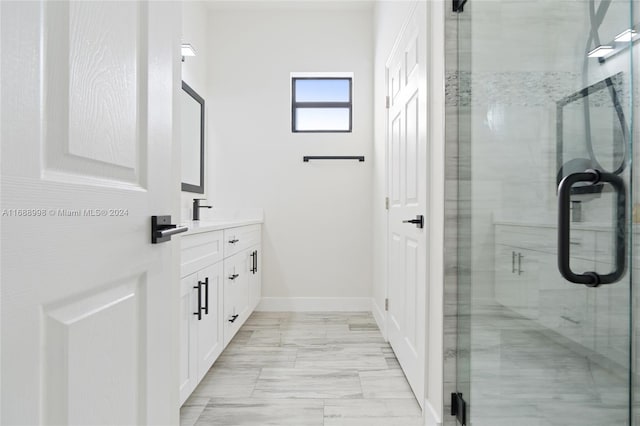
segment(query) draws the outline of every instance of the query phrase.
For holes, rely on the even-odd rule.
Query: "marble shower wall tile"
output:
[[[443,373],[444,383],[443,390],[444,394],[443,421],[443,426],[456,426],[455,419],[447,414],[450,412],[450,394],[456,391],[456,367],[457,353],[456,342],[457,314],[457,286],[458,222],[459,218],[458,209],[458,198],[465,193],[458,191],[459,179],[471,177],[470,162],[465,162],[465,156],[459,154],[458,139],[458,115],[461,110],[460,105],[468,101],[470,94],[470,88],[463,87],[462,92],[466,94],[465,100],[459,100],[460,91],[458,73],[458,19],[467,17],[449,11],[445,16],[445,33],[447,42],[445,46],[445,192],[444,254],[444,327],[443,346],[444,358]]]

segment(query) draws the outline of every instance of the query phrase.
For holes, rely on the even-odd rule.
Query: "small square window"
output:
[[[352,78],[348,77],[292,77],[292,132],[352,132]]]

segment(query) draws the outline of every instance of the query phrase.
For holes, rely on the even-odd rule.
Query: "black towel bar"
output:
[[[366,157],[362,156],[304,156],[303,159],[304,162],[308,162],[311,160],[357,160],[360,162],[364,162]]]

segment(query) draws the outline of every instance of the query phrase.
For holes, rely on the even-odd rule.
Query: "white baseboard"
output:
[[[424,426],[443,426],[440,418],[428,400],[425,400],[424,407],[424,421],[425,419]]]
[[[372,298],[371,302],[372,308],[372,312],[375,320],[383,336],[386,341],[388,339],[386,331],[386,317],[385,312],[382,307],[377,304],[375,298]]]
[[[263,297],[257,307],[255,311],[286,312],[314,312],[331,311],[336,312],[363,311],[370,312],[372,309],[371,298],[367,297],[347,297],[343,298],[337,297]]]

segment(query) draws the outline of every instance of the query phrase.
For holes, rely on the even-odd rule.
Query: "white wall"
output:
[[[207,84],[208,79],[207,70],[207,59],[208,55],[207,42],[207,10],[206,2],[200,1],[184,1],[182,4],[182,43],[187,43],[191,44],[196,52],[196,57],[186,57],[184,62],[182,62],[182,79],[200,95],[205,99],[205,112],[208,116],[208,98],[206,94],[208,89]],[[199,194],[187,192],[182,192],[181,201],[181,220],[188,220],[193,216],[191,211],[193,198],[207,198],[208,189],[206,179],[207,170],[206,157],[205,159],[205,194]],[[209,149],[206,145],[208,142],[208,133],[205,128],[205,152]]]
[[[268,2],[262,4],[239,2],[212,6],[208,18],[209,79],[209,164],[208,195],[214,206],[242,208],[263,207],[265,215],[263,235],[263,296],[273,303],[282,302],[283,298],[354,298],[358,307],[370,301],[372,273],[371,225],[372,161],[372,86],[373,44],[371,8],[355,2],[304,3]],[[354,72],[353,132],[346,134],[295,134],[291,133],[290,72]],[[365,155],[366,162],[344,161],[302,162],[303,155]],[[320,309],[330,308],[336,300],[322,299],[315,305]]]

